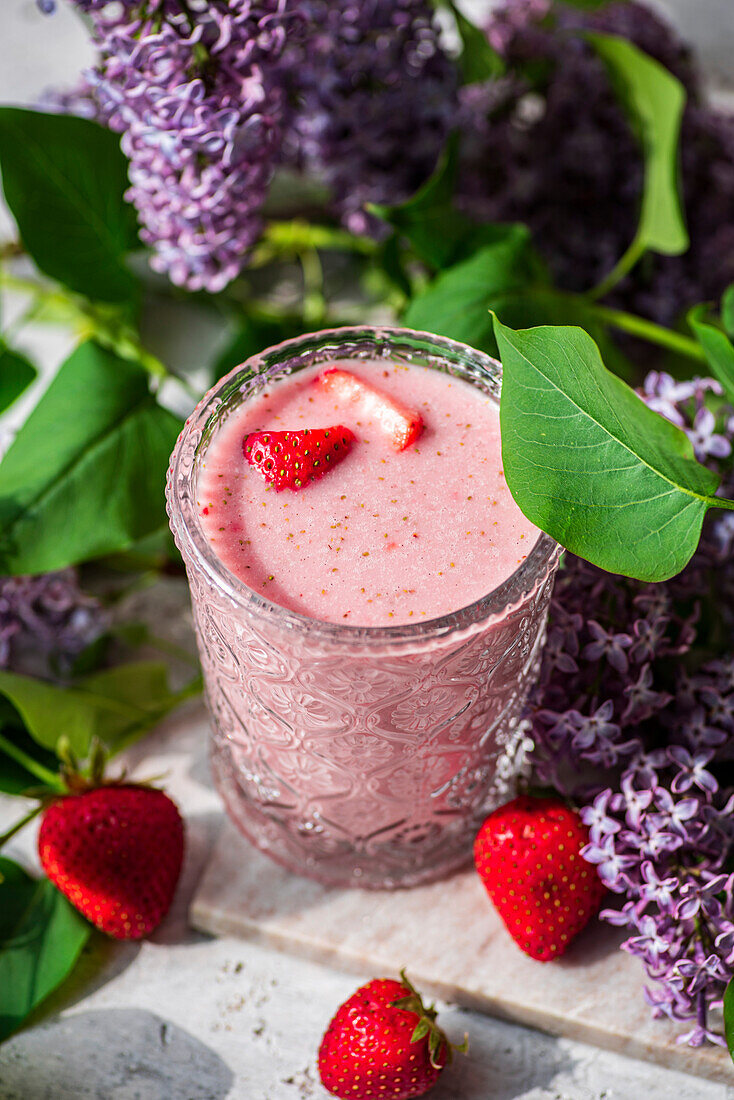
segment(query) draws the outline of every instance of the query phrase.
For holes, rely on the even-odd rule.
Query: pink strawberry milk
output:
[[[332,884],[389,888],[440,878],[470,861],[474,836],[486,813],[511,793],[521,754],[523,703],[535,675],[558,553],[556,545],[523,517],[507,489],[502,470],[498,403],[500,364],[461,344],[408,330],[355,328],[314,334],[268,350],[220,380],[188,421],[172,458],[167,495],[172,529],[186,564],[212,722],[212,762],[216,781],[232,819],[259,849],[290,869]]]

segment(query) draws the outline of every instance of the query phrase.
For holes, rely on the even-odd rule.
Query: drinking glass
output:
[[[383,327],[354,327],[311,334],[268,349],[231,371],[205,396],[186,423],[172,456],[166,491],[171,527],[186,566],[211,722],[211,756],[214,778],[230,817],[256,847],[286,868],[328,884],[377,888],[409,886],[438,879],[468,863],[476,830],[489,811],[512,796],[524,734],[522,708],[537,672],[559,547],[542,532],[527,557],[509,577],[475,603],[433,620],[386,627],[364,627],[325,623],[282,608],[250,589],[220,562],[198,520],[197,484],[208,449],[227,418],[254,395],[295,371],[332,362],[382,360],[425,366],[464,379],[498,401],[502,365],[470,347],[429,334]]]

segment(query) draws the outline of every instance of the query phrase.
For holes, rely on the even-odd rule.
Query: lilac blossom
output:
[[[102,634],[107,625],[107,618],[100,604],[80,590],[75,570],[69,569],[61,572],[42,574],[31,577],[0,577],[0,668],[23,672],[31,672],[54,677],[68,672],[78,655]]]
[[[303,0],[301,6],[309,31],[303,42],[288,46],[284,67],[293,106],[286,149],[288,162],[315,175],[329,187],[336,211],[346,226],[355,233],[377,232],[381,224],[365,211],[365,203],[396,203],[410,196],[432,173],[456,115],[458,83],[455,66],[443,51],[432,5],[428,0]]]
[[[90,0],[76,0],[76,4],[91,17],[100,57],[99,67],[85,75],[102,120],[121,134],[121,146],[129,161],[130,188],[126,197],[135,205],[141,225],[141,239],[153,248],[152,266],[189,290],[219,291],[238,274],[249,251],[261,232],[261,209],[281,147],[284,98],[277,66],[285,44],[287,28],[295,33],[299,21],[291,17],[286,0],[229,0],[217,5],[192,1],[188,8],[172,0],[153,0],[147,5]]]
[[[559,574],[551,605],[549,637],[531,710],[536,775],[576,800],[589,831],[589,843],[583,852],[619,903],[601,916],[629,933],[622,948],[639,957],[657,987],[644,993],[653,1013],[694,1024],[678,1040],[694,1045],[723,1041],[710,1012],[720,1004],[728,980],[734,973],[734,910],[731,867],[734,856],[734,790],[730,766],[734,753],[734,661],[728,651],[734,631],[734,537],[728,512],[708,517],[698,551],[682,574],[654,586],[607,574],[568,554]],[[707,378],[678,383],[665,374],[650,373],[643,386],[642,399],[690,434],[698,433],[706,463],[721,475],[725,492],[732,490],[731,447],[733,436],[731,410],[721,405],[719,384]],[[727,447],[705,445],[718,436]],[[717,398],[716,406],[705,404],[709,394]]]

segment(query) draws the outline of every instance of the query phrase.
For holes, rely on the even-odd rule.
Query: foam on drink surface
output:
[[[487,594],[512,573],[531,551],[539,532],[521,513],[506,487],[501,460],[498,404],[468,383],[430,368],[380,361],[333,362],[422,413],[425,429],[415,445],[399,453],[374,422],[361,420],[357,409],[339,404],[315,382],[321,368],[309,369],[278,381],[231,414],[209,446],[197,489],[201,524],[217,554],[229,570],[260,595],[288,609],[319,620],[356,626],[387,626],[424,621],[459,610]],[[251,431],[323,428],[342,423],[358,437],[348,456],[322,478],[297,491],[277,491],[243,459],[242,441]]]

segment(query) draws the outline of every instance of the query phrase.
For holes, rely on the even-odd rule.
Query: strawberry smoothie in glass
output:
[[[264,352],[231,372],[208,393],[187,422],[174,451],[167,484],[172,531],[186,564],[212,722],[212,759],[215,779],[232,819],[259,849],[292,870],[331,884],[382,888],[414,885],[444,876],[470,861],[473,837],[487,813],[512,794],[522,736],[521,711],[537,668],[559,547],[521,515],[505,484],[501,465],[498,398],[502,367],[484,354],[443,338],[399,329],[347,328],[305,336]]]

